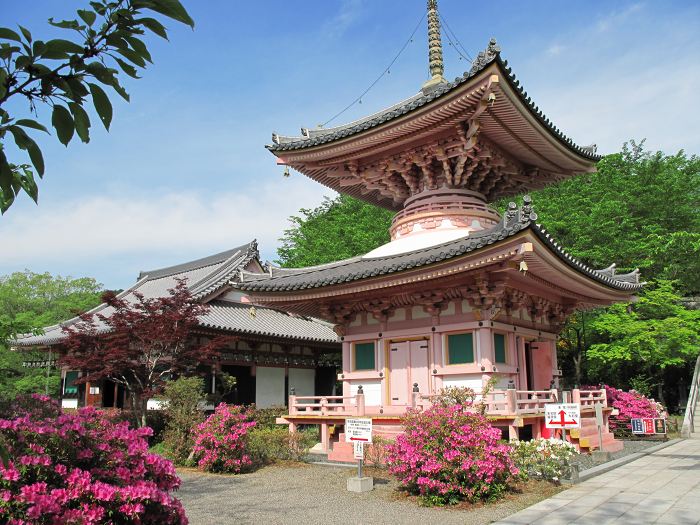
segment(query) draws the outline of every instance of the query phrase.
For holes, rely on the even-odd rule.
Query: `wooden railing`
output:
[[[298,415],[327,416],[355,416],[396,414],[402,411],[402,407],[366,406],[364,393],[360,390],[355,396],[297,396],[293,394],[289,396],[289,416]],[[529,414],[543,414],[546,404],[560,402],[558,390],[524,390],[506,389],[492,391],[485,394],[486,414],[494,416],[515,416]],[[602,402],[605,407],[607,402],[604,390],[580,391],[576,389],[571,392],[571,402],[580,403],[582,409],[592,409],[595,403]],[[425,410],[431,406],[433,400],[439,394],[425,394],[413,391],[407,408]]]
[[[572,403],[580,403],[582,409],[590,408],[594,408],[596,403],[601,403],[605,406],[607,406],[607,398],[605,389],[593,390],[584,390],[574,389],[572,392]]]

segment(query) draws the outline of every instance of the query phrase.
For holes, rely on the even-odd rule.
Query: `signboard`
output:
[[[362,418],[358,419],[345,419],[345,430],[346,442],[353,442],[372,443],[372,420],[369,418]]]
[[[633,434],[644,434],[644,427],[642,419],[634,418],[636,419],[631,419],[631,423],[632,431]]]
[[[661,418],[655,418],[654,421],[655,433],[658,434],[667,434],[666,420]]]
[[[643,421],[644,429],[644,433],[647,434],[654,434],[655,427],[654,426],[654,420],[650,418],[645,418],[641,421]]]
[[[546,428],[559,429],[580,428],[580,405],[577,403],[561,403],[557,404],[545,404],[545,420]]]
[[[360,460],[364,459],[364,442],[354,442],[353,441],[354,459],[358,459]]]

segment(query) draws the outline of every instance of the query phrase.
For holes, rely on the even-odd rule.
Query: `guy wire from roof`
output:
[[[461,43],[454,32],[450,27],[442,13],[438,12],[440,19],[447,30],[445,34],[451,47],[460,55],[460,57],[466,60],[471,64],[473,60],[467,51]],[[460,46],[464,54],[459,50]],[[453,35],[450,38],[450,32]]]
[[[322,128],[343,114],[357,103],[361,101],[364,96],[388,73],[389,73],[391,68],[409,44],[413,41],[413,37],[425,18],[425,13],[424,13],[407,40],[389,64],[375,80],[355,99],[343,109],[332,117],[319,126]]]

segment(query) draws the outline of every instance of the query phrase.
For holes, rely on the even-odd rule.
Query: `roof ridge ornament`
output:
[[[499,45],[498,45],[495,37],[492,37],[489,42],[487,48],[479,53],[473,62],[468,75],[473,75],[482,69],[499,55],[501,50]]]
[[[443,75],[444,71],[443,51],[442,46],[437,0],[427,0],[427,6],[429,59],[429,69],[431,78],[422,85],[422,91],[426,93],[447,82]]]
[[[529,223],[536,221],[538,217],[533,208],[532,203],[532,199],[530,195],[523,195],[523,203],[520,207],[514,202],[509,203],[503,217],[501,225],[502,229],[510,230],[514,229],[517,224],[517,229],[521,229]]]

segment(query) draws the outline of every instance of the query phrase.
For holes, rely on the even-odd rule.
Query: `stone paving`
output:
[[[591,524],[597,525],[614,524],[636,525],[641,524],[700,525],[700,439],[690,439],[662,449],[582,483],[497,522],[497,525],[515,525],[534,524],[538,525]]]

